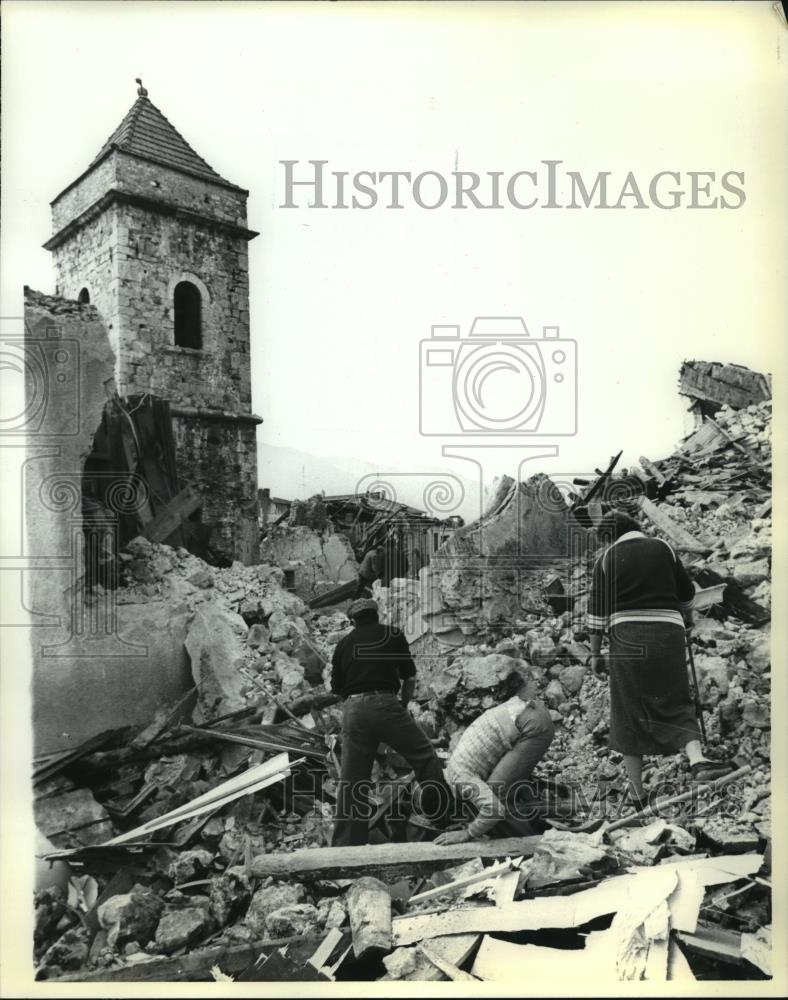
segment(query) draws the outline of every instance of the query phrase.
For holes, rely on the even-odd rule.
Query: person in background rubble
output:
[[[685,628],[692,628],[694,587],[677,555],[666,541],[643,534],[637,521],[619,510],[607,513],[596,527],[596,535],[607,547],[594,566],[588,609],[592,669],[598,674],[609,669],[611,714],[609,746],[622,754],[631,792],[637,807],[645,806],[647,801],[642,782],[642,755],[670,755],[685,749],[694,780],[711,781],[733,770],[733,764],[707,760],[701,748],[699,728],[689,688],[685,648]],[[609,666],[601,653],[603,634],[609,631]]]
[[[379,623],[377,603],[370,599],[360,599],[351,604],[348,613],[354,625],[354,629],[337,644],[332,661],[331,688],[343,698],[341,768],[331,846],[362,845],[368,843],[369,795],[373,763],[379,743],[384,742],[408,761],[430,810],[445,811],[450,795],[443,776],[442,767],[431,742],[407,710],[407,705],[415,690],[416,670],[406,638],[397,628]]]
[[[518,807],[518,792],[524,789],[536,765],[546,752],[554,736],[554,726],[547,707],[535,697],[537,686],[530,676],[519,687],[515,695],[502,704],[487,710],[465,730],[450,758],[445,770],[446,778],[458,798],[469,801],[476,809],[476,817],[464,828],[439,834],[434,843],[444,845],[476,840],[490,831],[503,820],[507,834],[527,835],[533,831]]]
[[[372,546],[364,556],[359,567],[359,573],[357,586],[353,596],[355,600],[362,597],[371,597],[374,582],[383,575],[383,547],[379,543]]]

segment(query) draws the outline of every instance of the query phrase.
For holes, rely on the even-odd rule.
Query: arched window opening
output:
[[[90,294],[87,288],[83,287],[80,291],[78,295],[78,302],[81,304],[90,304]]]
[[[201,297],[199,289],[189,281],[181,281],[174,288],[174,337],[175,345],[188,348],[197,349],[202,349],[201,310]]]

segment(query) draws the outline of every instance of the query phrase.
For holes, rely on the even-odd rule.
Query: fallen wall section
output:
[[[35,568],[26,573],[26,601],[31,623],[33,721],[37,754],[76,745],[100,731],[149,721],[162,703],[181,696],[190,684],[188,660],[183,649],[184,616],[176,607],[119,605],[114,590],[86,593],[84,583],[84,542],[81,497],[82,470],[107,397],[114,389],[114,356],[108,333],[95,308],[25,289],[25,353],[27,364],[27,435],[22,487],[25,505],[25,553]],[[131,510],[140,499],[133,485],[128,492],[118,491],[114,500],[116,513]]]

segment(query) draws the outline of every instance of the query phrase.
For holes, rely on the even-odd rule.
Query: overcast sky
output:
[[[135,76],[142,76],[151,99],[216,171],[249,190],[249,225],[262,233],[250,246],[253,394],[264,441],[319,454],[368,459],[385,472],[446,468],[472,476],[471,465],[441,458],[441,439],[419,435],[419,343],[435,324],[459,324],[464,337],[475,315],[521,315],[537,340],[544,326],[560,326],[560,336],[578,342],[578,436],[562,440],[559,458],[534,464],[533,469],[585,471],[623,447],[625,462],[668,454],[684,431],[676,378],[683,358],[729,361],[772,372],[785,337],[782,274],[772,264],[782,249],[784,218],[778,181],[785,156],[780,94],[785,84],[786,34],[769,4],[408,4],[12,3],[3,4],[3,313],[18,313],[23,283],[52,292],[55,278],[43,243],[50,234],[49,201],[85,168],[136,98]],[[723,172],[743,172],[746,201],[738,210],[582,209],[424,210],[407,197],[404,210],[325,209],[285,209],[282,161],[328,160],[327,171],[408,171],[543,172],[542,160],[557,160],[592,181],[598,171],[610,171],[616,189],[631,169],[645,188],[659,170],[681,172],[680,188],[689,190],[688,171],[715,171],[714,195]],[[508,473],[512,461],[502,456],[489,463]],[[293,484],[272,482],[276,493],[293,493]]]

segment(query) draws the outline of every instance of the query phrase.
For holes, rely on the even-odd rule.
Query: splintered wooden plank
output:
[[[256,877],[272,876],[278,878],[294,875],[304,878],[321,879],[351,878],[368,872],[386,881],[391,881],[403,875],[424,875],[476,858],[483,860],[532,855],[541,838],[536,836],[437,846],[431,843],[390,843],[383,845],[367,845],[356,847],[331,847],[299,850],[289,853],[258,855],[252,863],[252,874]]]
[[[315,969],[320,970],[326,965],[329,959],[343,938],[343,931],[337,928],[331,928],[328,932],[323,940],[312,956],[308,960],[308,964],[311,964]]]
[[[196,493],[192,487],[187,487],[182,490],[154,517],[143,527],[142,536],[152,542],[162,542],[170,536],[190,514],[202,505],[202,498]]]
[[[450,980],[460,982],[464,981],[477,982],[477,977],[461,970],[456,964],[447,961],[440,956],[431,946],[429,942],[422,942],[418,947],[431,963]]]
[[[405,946],[439,935],[470,933],[508,933],[526,930],[577,927],[603,915],[618,912],[632,895],[649,889],[653,879],[673,875],[675,888],[668,901],[671,909],[684,924],[689,923],[694,903],[693,879],[703,886],[725,883],[756,873],[763,860],[762,855],[753,854],[674,862],[656,867],[636,868],[631,874],[609,877],[594,887],[566,896],[542,896],[501,906],[472,906],[458,907],[439,913],[397,917],[392,922],[394,946]]]
[[[451,893],[478,883],[495,879],[507,872],[511,873],[513,867],[517,866],[522,859],[517,859],[513,861],[509,860],[482,870],[473,874],[419,893],[410,897],[407,904],[409,906]]]

